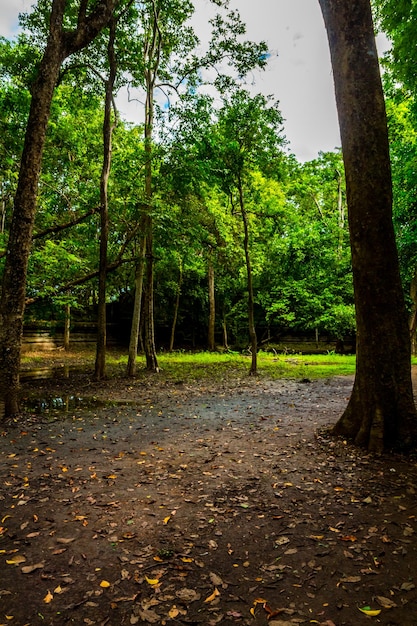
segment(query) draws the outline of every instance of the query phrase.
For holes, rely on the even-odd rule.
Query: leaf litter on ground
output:
[[[122,381],[114,393],[125,394],[126,403],[95,412],[79,411],[51,420],[28,415],[24,424],[10,425],[1,438],[0,463],[2,473],[0,550],[7,565],[0,588],[0,614],[12,616],[17,623],[27,623],[41,612],[43,624],[53,624],[57,613],[77,616],[86,623],[99,624],[110,618],[115,623],[168,623],[174,619],[188,623],[293,624],[352,625],[363,614],[411,626],[409,608],[415,601],[415,462],[397,457],[373,457],[329,437],[323,428],[332,422],[348,397],[347,382],[320,382],[305,386],[293,381],[250,384],[223,392],[188,388],[170,390],[133,388],[127,392]],[[109,393],[105,387],[94,386],[91,392]],[[18,590],[25,588],[25,604]],[[19,576],[32,580],[29,587]]]

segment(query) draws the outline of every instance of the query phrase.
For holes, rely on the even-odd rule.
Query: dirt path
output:
[[[0,556],[0,624],[30,625],[87,624],[227,624],[287,626],[292,624],[357,625],[372,623],[394,626],[417,626],[416,462],[398,457],[375,457],[359,452],[344,442],[331,440],[323,429],[334,422],[347,403],[353,379],[337,378],[309,383],[290,381],[250,381],[234,388],[213,389],[181,385],[144,386],[117,379],[103,385],[71,380],[57,383],[26,385],[28,412],[24,422],[6,427],[0,439],[1,505]],[[382,612],[370,617],[365,607]]]

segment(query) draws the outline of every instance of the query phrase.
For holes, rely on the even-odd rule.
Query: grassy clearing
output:
[[[196,353],[174,352],[158,354],[158,359],[162,372],[162,377],[168,380],[181,381],[202,381],[207,380],[216,381],[238,379],[248,376],[251,358],[250,356],[236,353],[220,353],[202,352]],[[355,356],[327,355],[314,355],[310,356],[302,355],[274,355],[270,353],[260,352],[258,356],[258,373],[260,377],[276,379],[287,378],[306,378],[313,379],[329,377],[339,375],[350,375],[355,373]],[[118,367],[125,366],[127,362],[127,356],[109,357],[108,363]],[[140,368],[141,357],[139,356],[139,375],[141,375]]]
[[[175,382],[231,381],[248,377],[251,357],[239,353],[179,352],[159,353],[158,359],[161,370],[160,379]],[[260,378],[281,379],[301,379],[306,378],[311,379],[324,378],[339,375],[353,375],[355,370],[355,357],[332,354],[318,355],[275,355],[271,353],[260,352],[258,356],[258,374]],[[60,367],[65,364],[73,368],[90,370],[94,369],[95,352],[94,348],[85,348],[69,351],[35,352],[24,354],[22,360],[22,370],[41,367]],[[127,365],[127,353],[110,348],[107,355],[107,367],[109,376],[123,376]],[[139,354],[138,359],[137,377],[141,378],[150,375],[144,369],[144,358]]]

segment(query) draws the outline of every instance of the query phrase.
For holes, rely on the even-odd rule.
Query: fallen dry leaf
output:
[[[176,597],[186,604],[191,603],[195,601],[200,600],[201,596],[202,595],[192,589],[184,588],[177,591],[176,592]]]
[[[337,584],[337,586],[344,583],[357,583],[361,581],[361,577],[359,576],[350,576],[339,580]]]
[[[284,545],[289,543],[290,541],[289,537],[283,536],[281,537],[280,537],[276,540],[275,541],[275,545],[278,546]]]
[[[44,597],[43,602],[49,604],[53,599],[53,595],[48,589],[48,592],[46,596]]]
[[[175,619],[179,614],[179,611],[175,605],[169,610],[168,614],[171,619]]]
[[[105,588],[107,588],[111,586],[111,583],[105,580],[102,580],[100,583],[100,587]]]
[[[26,561],[26,559],[24,556],[20,555],[16,555],[11,558],[12,559],[7,559],[6,562],[7,564],[12,565],[18,565]]]
[[[44,562],[41,562],[33,565],[23,566],[21,569],[22,573],[25,574],[29,574],[39,569],[42,569],[44,566]]]
[[[209,603],[213,601],[216,597],[220,596],[220,593],[217,588],[215,588],[212,594],[205,599],[204,601],[205,603]]]
[[[384,608],[388,608],[386,609],[398,607],[396,603],[390,599],[382,596],[376,596],[376,601]]]
[[[146,609],[142,610],[139,610],[139,615],[142,620],[149,623],[160,623],[161,621],[161,617],[154,611],[150,609]],[[131,621],[131,623],[137,623],[140,621],[138,620],[134,622]]]
[[[224,585],[222,578],[219,576],[213,572],[210,572],[209,576],[211,581],[215,587],[225,586]]]

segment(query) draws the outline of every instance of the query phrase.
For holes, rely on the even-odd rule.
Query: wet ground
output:
[[[352,377],[310,382],[249,379],[239,383],[213,386],[126,381],[123,377],[97,384],[82,375],[55,380],[24,383],[26,413],[21,421],[4,426],[0,440],[0,625],[121,624],[227,624],[287,626],[295,624],[417,626],[416,460],[393,456],[376,457],[357,450],[341,440],[331,440],[326,430],[344,410],[352,387]]]

